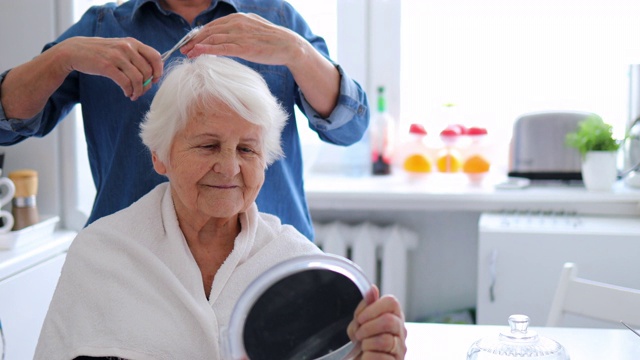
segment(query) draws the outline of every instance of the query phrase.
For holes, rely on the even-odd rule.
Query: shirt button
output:
[[[364,106],[360,105],[358,108],[357,113],[359,115],[363,115],[365,111],[366,110]]]

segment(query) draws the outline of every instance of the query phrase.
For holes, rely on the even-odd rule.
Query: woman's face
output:
[[[247,121],[221,102],[209,102],[205,105],[198,101],[193,108],[184,129],[176,133],[170,150],[168,163],[162,162],[153,154],[154,167],[158,173],[167,175],[170,181],[175,205],[179,218],[199,222],[206,222],[213,218],[228,219],[246,210],[255,200],[264,181],[265,173],[262,132],[260,127]]]

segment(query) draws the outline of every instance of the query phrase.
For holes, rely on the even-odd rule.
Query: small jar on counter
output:
[[[12,203],[12,213],[14,217],[14,222],[13,231],[19,230],[35,224],[39,222],[39,215],[36,202],[36,198],[38,187],[38,175],[37,171],[29,169],[23,169],[11,172],[7,175],[15,183],[15,194]]]

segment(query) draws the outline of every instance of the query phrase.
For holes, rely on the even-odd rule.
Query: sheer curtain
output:
[[[496,145],[502,146],[499,157],[506,162],[506,144],[510,138],[513,122],[518,115],[528,112],[548,110],[582,110],[595,112],[612,124],[618,137],[623,137],[628,116],[628,80],[629,64],[640,61],[640,3],[636,1],[612,0],[579,1],[575,0],[546,0],[528,1],[490,0],[479,2],[472,0],[402,0],[401,18],[401,120],[422,122],[432,134],[437,134],[449,122],[487,127]],[[443,104],[455,104],[447,108]]]

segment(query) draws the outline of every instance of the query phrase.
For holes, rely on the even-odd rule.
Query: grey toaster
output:
[[[581,156],[578,150],[565,146],[565,138],[568,133],[577,130],[578,122],[593,114],[588,112],[567,111],[563,112],[541,112],[524,114],[518,118],[514,124],[513,132],[510,146],[509,167],[508,175],[514,177],[523,177],[535,180],[581,180]]]

